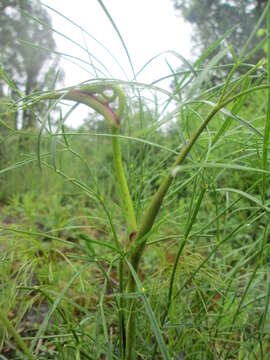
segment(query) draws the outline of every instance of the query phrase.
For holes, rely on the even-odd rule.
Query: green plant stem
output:
[[[181,165],[184,161],[189,153],[191,149],[201,134],[215,114],[220,110],[221,106],[215,106],[210,112],[205,120],[201,125],[195,132],[190,139],[182,149],[180,153],[176,159],[167,176],[163,181],[155,195],[153,197],[151,202],[142,219],[142,222],[140,226],[137,234],[134,240],[134,246],[131,251],[131,261],[133,267],[137,272],[139,261],[146,243],[145,235],[150,231],[166,194],[175,176],[173,172],[177,171],[177,167]],[[139,241],[139,240],[143,238],[143,241]]]
[[[132,201],[130,194],[123,167],[121,150],[119,138],[118,136],[120,132],[118,128],[112,127],[111,130],[113,135],[112,140],[113,159],[116,179],[120,189],[120,195],[123,205],[124,213],[128,227],[129,234],[131,234],[137,230],[137,226],[136,221],[135,214]]]
[[[172,303],[173,288],[174,286],[175,277],[179,259],[186,244],[189,237],[190,232],[197,216],[202,201],[206,191],[206,187],[203,187],[201,191],[198,199],[196,203],[190,219],[186,229],[185,231],[184,238],[178,249],[174,263],[171,276],[170,278],[169,285],[168,297],[167,302],[163,316],[162,316],[160,321],[161,325],[161,327],[163,327],[165,320],[167,316]],[[156,344],[153,353],[154,353],[152,358],[155,359],[155,357],[157,349],[157,345]]]
[[[0,313],[0,320],[4,325],[7,329],[9,333],[13,336],[16,342],[21,349],[24,353],[28,360],[35,360],[34,356],[32,354],[26,345],[22,338],[14,327],[1,310]]]
[[[112,134],[112,149],[116,182],[119,187],[119,193],[123,208],[124,216],[127,222],[129,239],[136,235],[137,228],[136,219],[132,201],[130,194],[123,167],[121,149],[119,137],[120,129],[120,121],[123,116],[125,101],[125,96],[120,87],[119,87],[114,84],[97,83],[95,84],[84,85],[73,89],[50,93],[43,95],[38,99],[66,99],[76,101],[87,105],[102,115],[103,115],[110,125]],[[125,327],[123,311],[125,304],[122,296],[120,298],[119,322],[120,344],[120,352],[123,359],[125,355]],[[119,291],[121,295],[124,291],[123,266],[123,259],[120,258],[118,267],[119,285]],[[118,96],[118,107],[116,112],[110,106],[110,105]],[[117,249],[121,250],[120,242],[116,241]],[[107,95],[105,90],[111,90],[113,95]]]
[[[131,247],[130,258],[130,262],[137,273],[140,260],[147,241],[147,233],[151,230],[164,198],[173,180],[178,167],[183,163],[193,146],[196,142],[200,135],[214,116],[224,105],[218,103],[210,112],[202,124],[193,134],[190,139],[183,148],[170,169],[168,174],[153,197],[148,208],[143,216],[142,221],[137,234],[133,242],[133,246]],[[135,312],[135,300],[129,300],[129,320],[127,330],[127,360],[132,360],[132,353],[134,346],[134,342],[136,335]],[[133,293],[136,289],[136,283],[131,273],[129,271],[128,278],[128,293]]]
[[[194,224],[197,215],[206,190],[205,186],[201,192],[197,201],[189,223],[184,235],[184,239],[178,250],[174,263],[172,273],[171,275],[167,302],[166,309],[170,308],[173,291],[173,287],[177,268],[178,262],[186,243],[193,224]]]
[[[120,196],[123,206],[125,219],[126,219],[130,238],[132,241],[129,254],[131,265],[136,273],[145,247],[148,235],[152,227],[164,199],[179,167],[184,161],[199,137],[208,124],[218,111],[228,104],[242,96],[246,95],[258,90],[269,89],[269,84],[255,87],[241,92],[235,95],[230,97],[223,92],[218,102],[212,109],[200,127],[195,131],[190,139],[182,149],[159,188],[153,197],[148,208],[144,214],[138,231],[131,197],[129,191],[123,168],[119,136],[120,123],[123,113],[125,98],[121,89],[117,86],[110,84],[103,83],[95,85],[88,85],[66,91],[41,95],[38,100],[45,99],[66,99],[80,102],[89,106],[102,115],[110,124],[113,136],[112,143],[116,181],[120,189]],[[136,335],[135,316],[135,301],[132,299],[128,301],[128,317],[126,347],[125,356],[125,360],[131,360],[134,353],[134,343]],[[130,271],[128,272],[128,285],[127,289],[129,293],[135,292],[136,288],[135,280]],[[123,262],[121,258],[119,265],[119,287],[120,293],[123,293]],[[118,97],[118,110],[116,112],[108,105]],[[124,332],[123,314],[121,313],[120,329]],[[107,89],[112,90],[113,95],[109,97],[106,93]],[[122,334],[122,344],[126,345]],[[123,308],[123,301],[120,308]]]
[[[111,129],[113,135],[112,140],[112,147],[114,164],[115,174],[116,180],[119,186],[120,190],[120,197],[122,201],[123,208],[128,228],[129,237],[136,233],[137,227],[134,209],[123,167],[121,150],[119,136],[120,129],[113,127]],[[120,348],[123,358],[125,355],[125,348],[126,344],[125,327],[124,319],[123,310],[125,306],[124,301],[121,295],[120,300],[119,328],[120,336]],[[124,291],[123,266],[123,259],[120,259],[119,262],[118,272],[119,278],[119,291],[122,295]]]
[[[175,168],[176,168],[182,164],[200,135],[215,115],[224,107],[235,100],[241,97],[249,94],[255,91],[266,89],[270,89],[270,85],[266,85],[256,86],[254,88],[242,91],[235,95],[225,99],[222,103],[218,102],[211,110],[202,124],[193,134],[189,140],[183,148],[170,169],[168,174],[153,197],[148,208],[146,210],[142,218],[142,222],[134,239],[130,254],[131,263],[136,272],[138,268],[138,264],[145,246],[147,233],[151,230],[163,200],[173,180]]]

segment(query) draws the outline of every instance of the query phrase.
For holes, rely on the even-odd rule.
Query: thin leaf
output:
[[[128,260],[126,259],[127,264],[130,270],[138,288],[141,294],[142,299],[145,307],[146,312],[148,316],[154,333],[159,347],[162,355],[163,359],[168,360],[170,359],[163,337],[159,328],[158,323],[152,310],[148,300],[145,295],[144,292],[142,285],[134,269]]]
[[[34,338],[31,343],[30,350],[31,351],[33,351],[36,346],[39,339],[44,333],[45,332],[48,325],[49,321],[57,307],[72,284],[89,265],[90,264],[87,264],[84,266],[78,271],[75,274],[70,280],[64,288],[59,294],[57,298],[55,300],[50,310],[44,319],[39,328]]]

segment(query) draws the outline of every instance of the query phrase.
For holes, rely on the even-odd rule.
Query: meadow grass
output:
[[[256,65],[249,64],[250,49],[248,45],[270,12],[266,9],[244,48],[237,56],[227,43],[229,32],[192,63],[185,60],[179,75],[169,65],[167,78],[175,83],[170,92],[162,87],[162,78],[151,84],[140,83],[123,37],[103,3],[99,1],[121,42],[130,64],[132,80],[104,79],[105,66],[100,59],[95,69],[96,77],[84,84],[58,92],[35,93],[27,97],[18,93],[19,99],[10,103],[1,114],[1,129],[6,134],[1,140],[1,199],[1,284],[0,302],[1,310],[1,359],[8,359],[214,359],[268,359],[270,353],[269,338],[270,321],[269,312],[270,287],[269,274],[269,135],[269,54]],[[51,122],[53,109],[64,99],[83,101],[78,97],[78,89],[99,97],[99,104],[87,99],[89,105],[106,119],[75,130],[68,129],[61,114],[56,125]],[[26,107],[34,110],[35,103],[44,102],[52,98],[44,114],[36,114],[39,127],[28,131],[16,130],[6,121],[8,114]],[[116,87],[118,100],[113,98],[113,111],[118,111],[121,126],[114,127],[114,118],[99,105],[110,100]],[[2,68],[2,77],[14,92],[17,88]],[[223,55],[232,52],[232,64],[220,65]],[[91,72],[96,61],[92,57],[93,62],[84,64]],[[156,60],[156,56],[146,64],[142,72]],[[222,80],[214,83],[213,78],[217,73]],[[120,108],[122,96],[125,100],[125,108]]]

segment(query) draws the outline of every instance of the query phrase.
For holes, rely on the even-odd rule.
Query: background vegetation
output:
[[[222,96],[245,92],[245,96],[238,96],[216,115],[196,143],[183,165],[176,169],[174,182],[170,188],[148,240],[138,275],[137,290],[131,294],[119,293],[119,278],[117,272],[117,254],[113,247],[112,224],[127,253],[129,249],[128,236],[114,175],[110,131],[107,123],[98,115],[91,113],[80,128],[74,130],[67,127],[58,103],[39,101],[37,94],[30,107],[28,95],[36,91],[53,89],[63,78],[58,68],[49,16],[39,2],[9,1],[0,3],[1,80],[0,127],[0,251],[0,307],[11,325],[0,322],[0,351],[2,359],[24,359],[28,354],[19,343],[16,333],[36,359],[121,359],[121,335],[119,331],[119,299],[136,299],[137,309],[136,355],[138,359],[268,359],[270,354],[270,325],[269,306],[270,292],[269,269],[270,254],[269,239],[269,142],[268,57],[266,21],[266,1],[249,2],[175,1],[175,7],[183,11],[184,17],[196,25],[196,39],[202,46],[194,61],[185,61],[178,73],[171,71],[168,75],[172,85],[170,92],[162,89],[158,75],[155,84],[138,84],[134,82],[120,82],[127,97],[127,105],[121,127],[121,144],[125,170],[138,222],[176,156]],[[217,16],[225,11],[234,16]],[[50,53],[40,49],[49,47]]]

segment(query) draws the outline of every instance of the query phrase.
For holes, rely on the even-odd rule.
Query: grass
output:
[[[51,102],[43,115],[38,113],[39,127],[28,131],[16,130],[8,122],[13,110],[19,111],[49,97],[81,101],[73,87],[68,92],[35,94],[21,98],[2,111],[1,130],[5,137],[1,140],[1,218],[0,304],[2,311],[0,333],[1,358],[76,359],[267,359],[270,353],[269,340],[270,319],[269,314],[269,195],[268,122],[269,61],[248,65],[248,44],[226,69],[219,64],[224,54],[232,49],[225,47],[223,37],[191,64],[187,61],[179,79],[171,67],[168,76],[176,85],[169,91],[163,88],[158,78],[153,85],[136,82],[136,74],[122,36],[104,4],[100,2],[122,43],[129,59],[134,81],[105,80],[96,67],[97,78],[86,84],[78,85],[91,96],[85,101],[108,121],[91,122],[76,130],[68,129],[61,115],[56,125],[49,124],[55,103]],[[113,111],[118,111],[118,118],[113,118],[101,102],[113,100],[115,85],[120,102],[113,102]],[[15,86],[3,69],[2,77],[13,90]],[[223,79],[214,84],[211,77],[218,73]],[[251,35],[255,37],[263,16]],[[124,110],[120,105],[124,96],[127,104]],[[121,117],[121,128],[113,122]],[[239,67],[247,69],[245,73],[237,71]],[[93,91],[100,98],[92,99]],[[214,52],[211,61],[205,61]]]

